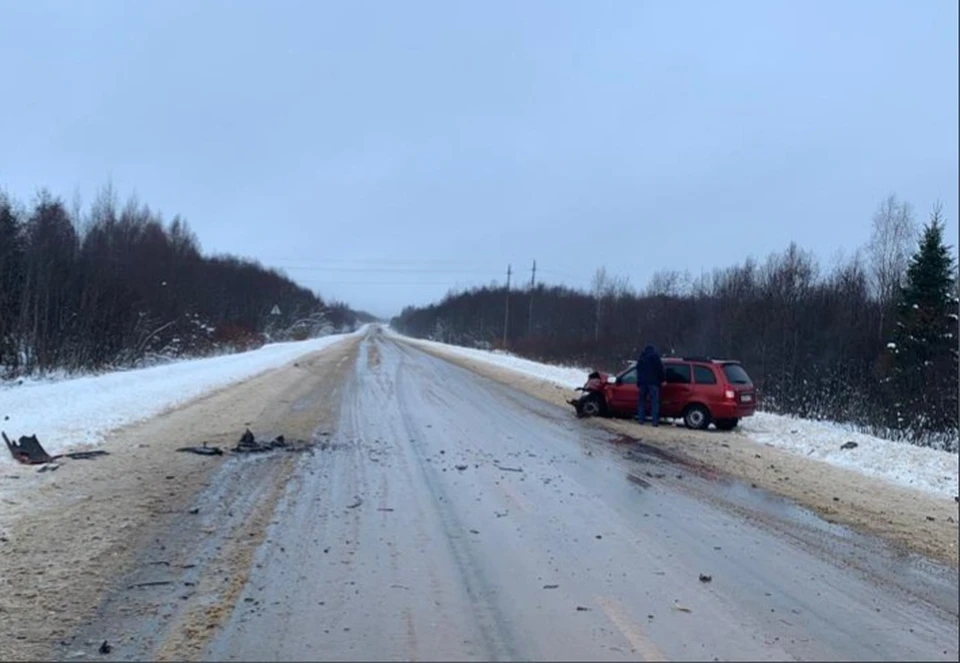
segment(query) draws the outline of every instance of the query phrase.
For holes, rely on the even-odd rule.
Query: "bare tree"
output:
[[[610,287],[610,280],[605,267],[601,267],[596,270],[591,283],[591,291],[595,301],[594,332],[594,341],[599,340],[601,324],[604,311],[604,300]]]
[[[873,292],[880,304],[881,310],[878,332],[878,338],[883,339],[890,308],[897,298],[918,232],[911,205],[906,202],[900,202],[895,195],[891,193],[879,206],[873,217],[872,234],[866,248]]]

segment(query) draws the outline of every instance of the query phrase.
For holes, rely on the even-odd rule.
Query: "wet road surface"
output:
[[[213,660],[957,660],[957,572],[889,549],[884,545],[829,525],[790,505],[659,456],[640,444],[624,443],[572,415],[373,332],[362,344],[354,372],[343,387],[339,426],[314,456],[305,456],[254,559],[254,569],[235,606],[203,656]]]

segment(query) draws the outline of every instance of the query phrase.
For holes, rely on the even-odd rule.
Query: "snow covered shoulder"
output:
[[[180,361],[160,366],[64,380],[30,380],[0,386],[0,428],[14,439],[35,434],[49,453],[57,453],[74,446],[99,443],[109,431],[150,417],[216,390],[284,365],[366,331],[362,329],[350,334],[338,334],[304,341],[272,344],[253,351],[200,359]],[[3,452],[0,462],[13,462],[11,456]]]

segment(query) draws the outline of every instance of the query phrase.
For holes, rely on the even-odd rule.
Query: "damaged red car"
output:
[[[664,357],[665,380],[660,389],[660,418],[681,419],[688,428],[703,430],[712,424],[719,430],[733,430],[742,418],[752,416],[755,412],[757,401],[756,390],[748,374],[739,361],[699,357]],[[631,366],[617,375],[596,371],[589,374],[586,384],[578,389],[582,395],[568,402],[576,408],[578,417],[602,416],[613,417],[636,417],[639,394],[637,384],[635,363],[631,361]]]

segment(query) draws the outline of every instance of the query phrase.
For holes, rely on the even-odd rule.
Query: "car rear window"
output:
[[[717,384],[717,379],[712,368],[708,366],[700,365],[694,365],[694,380],[696,384]]]
[[[724,373],[727,379],[731,384],[748,385],[752,385],[752,381],[743,367],[739,364],[734,364],[724,364],[723,367]]]

